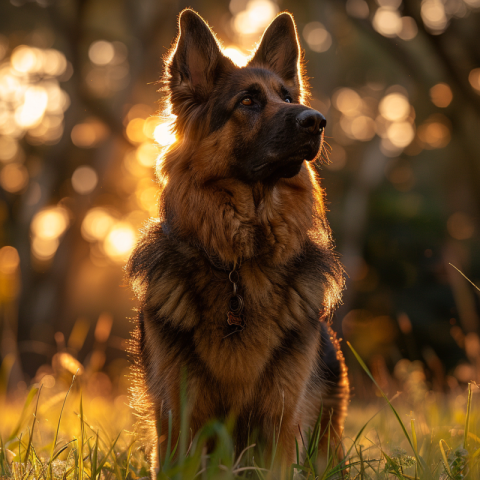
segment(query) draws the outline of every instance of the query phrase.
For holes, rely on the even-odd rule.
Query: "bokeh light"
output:
[[[86,240],[91,242],[103,240],[106,236],[113,225],[115,221],[111,215],[106,209],[99,207],[95,207],[88,211],[82,223],[81,231],[82,235]]]
[[[407,16],[401,17],[401,28],[397,33],[398,37],[403,40],[408,41],[413,39],[417,36],[418,32],[418,27],[414,18]]]
[[[448,24],[448,18],[446,14],[445,9],[444,3],[440,0],[422,0],[421,5],[421,16],[426,28],[433,34],[440,34],[444,32]]]
[[[474,233],[475,229],[475,225],[472,218],[468,214],[464,212],[454,212],[448,219],[447,224],[447,228],[449,233],[454,239],[461,240],[466,240],[472,237]]]
[[[37,236],[35,236],[32,241],[31,246],[33,255],[40,261],[47,261],[53,258],[59,245],[59,240],[56,238],[44,238]]]
[[[15,110],[15,119],[18,125],[26,129],[30,127],[35,126],[41,121],[46,110],[48,99],[47,91],[40,86],[30,86],[25,92],[24,99],[24,103]]]
[[[403,95],[399,93],[391,93],[382,99],[379,105],[379,111],[384,118],[390,121],[401,121],[407,118],[410,112],[410,104],[407,98]]]
[[[98,40],[89,45],[88,55],[91,62],[88,68],[84,79],[85,85],[94,96],[102,98],[112,97],[116,93],[124,89],[128,84],[130,77],[130,66],[128,62],[128,50],[125,44],[119,41],[110,42],[105,40]]]
[[[470,71],[468,79],[469,79],[470,85],[478,92],[476,93],[480,93],[480,68],[475,68]]]
[[[133,143],[141,143],[148,139],[144,132],[144,128],[145,120],[141,118],[133,118],[128,124],[126,129],[126,133],[129,140]]]
[[[451,102],[453,98],[452,91],[448,84],[444,83],[438,83],[430,89],[430,97],[433,103],[438,107],[442,108],[446,108]]]
[[[303,36],[305,40],[311,49],[316,52],[325,52],[331,47],[332,43],[332,38],[330,34],[326,29],[322,23],[316,21],[308,23],[304,28],[303,31]]]
[[[78,193],[83,195],[91,193],[95,188],[98,182],[98,176],[95,170],[88,166],[79,166],[74,172],[71,179],[74,190]]]
[[[444,148],[450,141],[451,137],[449,121],[444,116],[438,115],[431,115],[423,124],[418,127],[418,137],[424,145],[424,148],[429,149]]]
[[[63,114],[70,104],[70,99],[66,92],[60,87],[58,78],[65,76],[69,65],[64,55],[56,49],[43,49],[24,45],[20,45],[12,51],[11,57],[0,64],[0,120],[0,136],[18,139],[26,135],[26,139],[31,145],[53,144],[59,141],[63,133]]]
[[[28,171],[23,165],[14,163],[10,163],[2,168],[0,172],[0,186],[8,192],[12,193],[16,193],[24,189],[28,182]]]
[[[117,222],[109,232],[104,241],[104,248],[107,255],[112,259],[122,264],[127,260],[136,242],[136,233],[129,223],[121,222]]]
[[[113,61],[115,54],[115,49],[112,43],[104,40],[100,40],[92,43],[89,48],[88,53],[90,60],[95,64],[101,66],[107,65]]]
[[[16,139],[9,136],[0,136],[0,161],[5,162],[13,161],[19,150],[19,145]]]
[[[43,261],[51,259],[54,255],[59,245],[60,238],[69,226],[69,215],[66,209],[60,206],[49,207],[42,210],[35,215],[33,219],[30,227],[32,235],[32,252],[36,258]]]
[[[415,136],[415,132],[412,126],[409,122],[404,121],[402,122],[395,122],[390,125],[387,130],[387,137],[390,141],[395,147],[404,148],[410,144]]]
[[[93,117],[89,117],[85,121],[74,126],[71,132],[71,138],[74,145],[80,148],[94,148],[107,138],[109,132],[105,124]]]
[[[398,11],[389,7],[379,7],[376,11],[372,21],[372,24],[375,30],[385,37],[394,37],[401,32],[402,28],[402,23],[400,15]]]
[[[347,0],[346,5],[346,12],[352,17],[364,19],[368,18],[370,10],[368,4],[365,0]]]
[[[355,115],[359,110],[362,104],[361,98],[358,93],[351,89],[347,88],[343,88],[336,91],[333,96],[332,99],[335,108],[341,112],[346,115]]]
[[[6,275],[10,275],[14,273],[18,269],[20,261],[20,257],[19,257],[18,252],[14,247],[10,246],[5,246],[0,249],[0,273]]]
[[[155,166],[157,158],[159,154],[159,150],[157,146],[150,142],[143,142],[138,148],[136,154],[137,159],[140,164],[147,167],[151,167]]]
[[[259,34],[271,21],[279,11],[277,4],[269,0],[250,0],[245,3],[240,0],[232,0],[230,3],[230,9],[235,13],[232,24],[234,29],[238,34],[247,35]]]

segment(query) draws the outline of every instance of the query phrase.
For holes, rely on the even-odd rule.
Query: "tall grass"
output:
[[[356,351],[350,346],[353,353],[383,400],[369,405],[352,404],[341,447],[330,444],[328,451],[319,453],[318,447],[323,437],[334,438],[329,426],[322,430],[319,421],[307,435],[299,435],[295,463],[280,474],[274,467],[275,447],[263,458],[254,444],[237,453],[232,437],[233,421],[211,421],[192,439],[187,427],[188,420],[185,412],[182,431],[177,443],[172,442],[171,420],[166,434],[167,449],[157,473],[157,479],[192,479],[209,480],[243,478],[269,479],[282,477],[288,479],[299,478],[324,480],[339,479],[362,480],[366,479],[445,480],[480,479],[480,438],[475,434],[479,417],[474,406],[476,385],[469,384],[464,400],[442,396],[429,396],[429,401],[416,405],[416,410],[411,410],[408,400],[398,395],[388,398]],[[133,479],[149,476],[149,467],[144,446],[135,433],[129,407],[114,400],[107,401],[82,394],[74,379],[62,395],[46,395],[41,385],[33,386],[25,397],[23,406],[0,398],[0,478],[20,480],[76,479],[80,480]],[[339,461],[338,448],[344,449],[344,459]],[[207,444],[216,446],[207,450]]]

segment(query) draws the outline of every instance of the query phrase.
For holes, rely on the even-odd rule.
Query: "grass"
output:
[[[480,478],[480,439],[476,434],[479,417],[474,404],[476,384],[469,384],[466,392],[452,397],[427,391],[418,396],[418,392],[410,391],[389,399],[356,351],[350,346],[354,355],[378,392],[378,400],[365,404],[351,403],[343,440],[345,459],[339,463],[334,451],[330,450],[324,455],[319,455],[317,446],[322,436],[334,435],[329,428],[321,432],[319,425],[297,444],[296,461],[289,470],[283,473],[285,478],[326,480],[340,478],[354,480],[379,479],[459,480]],[[91,389],[85,388],[87,372],[67,385],[64,375],[56,379],[55,385],[33,385],[21,400],[9,401],[0,396],[0,478],[20,480],[77,479],[81,480],[136,479],[150,475],[145,450],[133,427],[134,419],[124,394],[109,397],[92,395]],[[231,434],[232,422],[211,421],[191,440],[186,429],[176,445],[172,444],[169,431],[166,440],[169,446],[158,475],[158,479],[212,479],[255,478],[261,480],[278,477],[272,473],[272,463],[266,464],[252,446],[236,454]],[[214,450],[207,454],[206,443],[211,438],[217,439]]]

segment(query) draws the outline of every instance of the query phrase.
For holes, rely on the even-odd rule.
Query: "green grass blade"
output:
[[[67,398],[69,393],[73,386],[73,382],[75,381],[75,374],[72,379],[72,381],[63,401],[62,409],[61,407],[59,418],[58,416],[57,428],[55,432],[55,437],[54,435],[53,440],[52,449],[50,455],[50,459],[49,466],[51,462],[53,457],[53,452],[54,452],[57,445],[58,437],[58,435],[60,431],[60,422],[62,421],[62,417],[63,411],[65,407],[65,403],[67,402]]]
[[[37,418],[38,405],[41,392],[42,388],[42,386],[38,389],[38,394],[35,408],[33,416],[34,416],[33,422],[32,425],[32,429],[30,433],[29,438],[27,449],[25,455],[24,463],[27,464],[30,454],[32,446],[32,443],[35,426]],[[32,463],[33,465],[33,460]]]
[[[95,478],[96,475],[100,473],[106,462],[108,458],[112,453],[119,439],[121,434],[124,431],[121,431],[118,435],[107,453],[100,463],[98,467],[94,473],[92,470],[92,478]]]
[[[5,476],[10,476],[10,471],[5,451],[5,447],[1,435],[0,436],[0,475]]]
[[[414,445],[415,451],[418,451],[418,444],[417,440],[415,424],[415,420],[411,419],[412,440],[412,441]],[[419,478],[418,477],[418,468],[416,464],[415,466],[415,479]]]
[[[99,434],[97,429],[93,452],[93,456],[91,464],[91,478],[92,480],[96,480],[96,475],[98,459],[98,452]]]
[[[405,478],[396,462],[394,462],[392,458],[388,456],[385,452],[382,451],[387,463],[387,466],[395,472],[395,476],[399,479],[401,480],[405,480]]]
[[[398,413],[391,403],[386,395],[380,387],[368,368],[351,344],[347,340],[347,344],[352,351],[357,360],[365,372],[369,377],[378,389],[383,397],[386,401],[397,419],[403,432],[413,451],[417,461],[419,467],[423,472],[424,468],[424,463],[416,450],[403,422],[400,417]]]
[[[68,447],[68,446],[74,442],[74,440],[68,442],[59,449],[54,455],[51,459],[52,463],[55,459],[57,459],[59,455],[65,451]]]
[[[471,406],[472,398],[472,384],[468,382],[467,408],[465,424],[463,448],[466,449],[467,447],[467,443],[469,427],[470,419]]]
[[[84,442],[85,431],[83,415],[83,396],[81,393],[80,400],[80,429],[81,427],[80,440],[78,445],[79,461],[79,465],[78,480],[83,480],[84,476],[84,462],[83,458]]]
[[[448,462],[447,455],[444,448],[443,444],[445,444],[449,450],[451,450],[450,449],[447,443],[442,439],[439,441],[439,445],[442,456],[445,469],[450,477],[452,477],[452,473]]]
[[[126,463],[125,479],[127,479],[130,471],[130,465],[132,454],[133,446],[136,442],[136,439],[134,439],[131,443],[129,447],[127,452]]]

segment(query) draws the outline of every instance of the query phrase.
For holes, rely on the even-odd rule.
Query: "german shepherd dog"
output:
[[[158,161],[157,174],[160,183],[159,220],[152,220],[129,260],[128,275],[140,302],[137,329],[133,339],[137,370],[137,385],[132,389],[143,424],[154,426],[154,436],[162,455],[170,415],[174,442],[179,434],[181,377],[185,378],[190,430],[194,435],[209,419],[235,417],[234,440],[238,452],[248,444],[250,432],[256,430],[267,445],[277,441],[277,453],[285,464],[294,460],[296,440],[313,427],[322,411],[322,429],[331,426],[331,438],[341,436],[349,394],[347,372],[340,347],[328,321],[344,286],[343,269],[335,254],[324,210],[322,190],[312,165],[321,155],[326,122],[322,114],[308,107],[301,52],[293,16],[282,12],[271,23],[246,67],[240,68],[225,56],[213,32],[200,16],[188,8],[179,15],[179,34],[166,60],[164,79],[167,109],[176,116],[175,127],[178,139]]]

